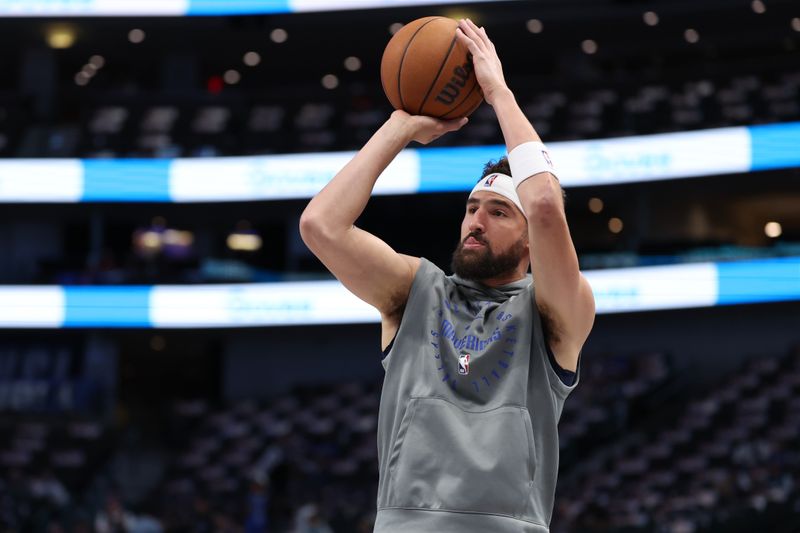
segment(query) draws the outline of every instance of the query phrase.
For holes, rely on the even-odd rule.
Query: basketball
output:
[[[381,78],[383,89],[394,109],[401,109],[413,115],[425,115],[443,119],[452,119],[469,116],[484,100],[467,48],[456,40],[457,21],[446,17],[431,16],[417,19],[405,25],[390,39],[383,53],[381,64]]]

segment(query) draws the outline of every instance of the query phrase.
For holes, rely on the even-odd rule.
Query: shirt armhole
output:
[[[563,368],[557,362],[547,339],[547,333],[543,327],[544,343],[549,362],[555,373],[563,384],[569,387],[573,386],[575,383],[577,373]]]
[[[438,270],[432,263],[423,257],[420,257],[420,264],[413,280],[409,295],[400,318],[397,330],[394,336],[385,349],[381,350],[381,361],[385,370],[388,363],[388,358],[395,342],[401,330],[405,314],[410,306],[417,297],[416,294],[419,290],[420,281],[423,277],[428,275],[430,271]]]
[[[392,348],[396,338],[397,338],[397,333],[396,331],[395,335],[387,346],[383,351],[382,349],[382,359],[388,356],[388,355]],[[399,331],[399,324],[398,326],[398,333]]]

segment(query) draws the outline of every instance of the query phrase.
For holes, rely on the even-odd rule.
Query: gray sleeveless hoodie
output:
[[[551,518],[559,457],[557,426],[565,399],[574,387],[562,383],[548,360],[540,317],[533,301],[533,285],[530,277],[496,289],[446,274],[423,258],[411,289],[395,341],[383,362],[386,371],[381,399],[378,428],[379,484],[375,531],[381,533],[547,532]]]

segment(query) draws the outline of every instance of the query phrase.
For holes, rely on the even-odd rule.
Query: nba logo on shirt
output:
[[[470,354],[460,354],[458,361],[458,373],[461,375],[468,375],[469,371]]]
[[[485,183],[484,186],[487,187],[491,187],[496,178],[497,178],[498,174],[492,174],[487,178]]]

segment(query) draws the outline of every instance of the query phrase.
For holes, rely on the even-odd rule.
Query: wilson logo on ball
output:
[[[445,104],[452,104],[458,98],[470,75],[474,68],[470,57],[468,56],[467,61],[462,65],[456,66],[453,70],[453,74],[448,83],[444,86],[435,99]]]
[[[470,115],[483,102],[483,94],[478,83],[468,48],[457,39],[458,21],[445,17],[424,17],[411,21],[394,34],[385,47],[381,62],[381,84],[392,106],[396,109],[401,109],[413,115],[424,115],[442,119],[454,119]]]

